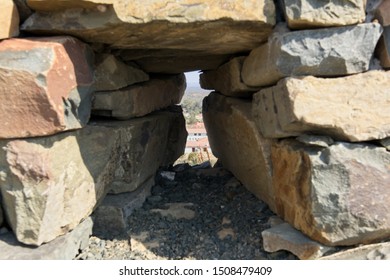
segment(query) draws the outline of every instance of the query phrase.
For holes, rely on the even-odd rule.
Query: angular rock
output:
[[[143,116],[157,110],[180,103],[185,91],[186,85],[186,80],[184,74],[171,76],[169,75],[159,75],[153,77],[147,82],[131,86],[115,91],[108,91],[96,92],[94,95],[92,105],[92,110],[94,115],[99,115],[113,117],[120,119],[126,119]]]
[[[320,260],[390,260],[390,242],[381,243],[368,245],[363,245],[356,248],[345,250],[320,258]]]
[[[285,77],[291,76],[308,75],[324,77],[334,77],[358,73],[367,71],[377,43],[382,32],[382,27],[376,23],[369,23],[353,26],[328,28],[290,32],[285,33],[281,32],[275,32],[268,42],[253,50],[244,62],[242,72],[242,78],[245,84],[254,87],[273,85],[279,80]]]
[[[306,29],[320,27],[340,26],[356,24],[365,22],[366,13],[365,15],[365,8],[366,0],[347,0],[343,1],[337,0],[326,1],[310,0],[284,0],[285,16],[289,27],[293,29]]]
[[[271,154],[271,140],[265,138],[259,133],[251,114],[251,101],[225,97],[217,93],[212,93],[203,100],[203,117],[208,133],[208,138],[214,154],[222,163],[224,167],[232,172],[236,178],[240,180],[243,184],[246,187],[259,198],[268,204],[272,210],[275,208],[274,201],[274,196],[272,186],[272,170],[270,158]]]
[[[337,142],[327,148],[303,144],[292,139],[280,141],[272,146],[273,179],[276,205],[276,213],[289,223],[312,239],[329,246],[364,244],[373,242],[390,237],[390,153],[384,148],[369,144],[353,144],[342,142]]]
[[[0,42],[0,100],[0,121],[2,125],[0,132],[0,138],[17,138],[49,135],[68,130],[81,128],[89,121],[91,102],[91,87],[93,83],[93,52],[87,45],[72,37],[49,37],[47,38],[25,39],[11,39]]]
[[[390,117],[389,113],[390,103],[389,85],[390,81],[390,72],[380,71],[371,71],[364,73],[346,77],[329,79],[310,77],[287,78],[280,81],[276,86],[262,90],[254,95],[253,108],[253,114],[257,125],[265,137],[280,138],[299,135],[305,133],[330,136],[336,139],[354,142],[386,138],[390,135]]]
[[[158,168],[172,163],[183,153],[186,139],[185,122],[181,113],[167,112],[160,112],[149,116],[124,122],[93,122],[83,129],[45,137],[20,140],[0,141],[0,186],[5,214],[18,240],[24,244],[37,245],[50,241],[76,227],[81,220],[89,216],[108,191],[117,192],[132,191],[153,177]]]
[[[263,246],[264,250],[268,252],[276,252],[281,250],[285,250],[290,252],[302,260],[312,259],[316,259],[320,257],[327,252],[333,250],[333,248],[324,246],[321,244],[312,240],[303,234],[299,231],[295,229],[287,223],[284,223],[273,227],[262,232]]]
[[[384,30],[383,35],[379,42],[377,46],[376,52],[379,59],[382,67],[388,69],[386,68],[390,68],[390,26],[386,26],[388,27],[384,27]]]
[[[275,22],[275,7],[272,0],[250,0],[245,2],[204,0],[200,1],[186,0],[174,1],[138,0],[134,1],[104,0],[72,1],[28,0],[29,6],[38,11],[25,22],[21,28],[25,31],[43,34],[67,34],[75,36],[91,43],[103,43],[113,49],[127,49],[148,51],[137,59],[155,60],[160,66],[161,73],[179,73],[183,71],[173,72],[161,69],[162,64],[157,61],[162,58],[166,58],[165,51],[173,51],[188,59],[192,57],[191,70],[198,69],[204,69],[201,64],[197,64],[198,56],[202,58],[213,55],[232,54],[251,50],[267,39]],[[143,64],[153,65],[144,61]],[[144,69],[149,72],[156,72],[148,70]]]
[[[19,34],[19,15],[17,7],[12,0],[2,0],[0,14],[0,39],[4,39],[13,37],[17,37]]]
[[[203,72],[200,76],[200,84],[203,89],[214,90],[219,92],[227,96],[236,97],[251,97],[253,93],[259,90],[259,88],[253,88],[248,86],[242,82],[241,77],[241,73],[242,65],[246,57],[236,57],[231,60],[218,68],[219,69]]]
[[[108,54],[101,54],[96,57],[96,65],[95,76],[94,91],[102,91],[115,90],[120,89],[133,84],[143,82],[149,80],[149,76],[141,70],[129,65],[127,65],[116,58],[112,55]]]
[[[382,26],[390,26],[390,2],[386,0],[382,1],[375,1],[377,2],[381,2],[379,6],[376,8],[375,13],[375,18],[378,19]]]
[[[63,236],[61,236],[48,243],[36,248],[24,245],[18,242],[13,234],[10,232],[0,235],[0,260],[71,260],[80,253],[79,252],[88,246],[89,238],[92,233],[92,227],[93,225],[91,217],[81,222],[75,229]]]
[[[93,216],[94,218],[94,227],[93,231],[95,235],[107,236],[119,234],[125,232],[128,218],[136,208],[141,208],[146,199],[151,193],[151,189],[154,183],[154,178],[151,178],[136,190],[132,192],[117,194],[110,194],[106,196],[101,204],[94,212]]]

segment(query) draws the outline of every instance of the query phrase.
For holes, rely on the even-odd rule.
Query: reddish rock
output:
[[[18,36],[19,34],[19,15],[17,7],[12,0],[2,0],[1,2],[0,17],[0,39],[4,39]]]
[[[0,120],[2,127],[0,134],[0,138],[19,138],[49,135],[67,130],[81,128],[87,123],[90,115],[91,99],[91,87],[93,83],[93,53],[87,45],[72,37],[50,37],[52,38],[20,39],[11,39],[0,42],[0,100]]]

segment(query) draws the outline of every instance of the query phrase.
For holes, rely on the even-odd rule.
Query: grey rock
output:
[[[287,223],[283,223],[273,227],[262,232],[263,244],[264,250],[268,252],[276,252],[281,250],[285,250],[291,252],[300,259],[316,259],[320,257],[324,254],[335,249],[323,245],[310,239],[299,231],[295,229]]]
[[[92,229],[93,223],[91,218],[87,218],[71,231],[65,235],[59,237],[48,243],[44,244],[39,247],[32,247],[19,243],[11,232],[0,235],[0,259],[3,260],[72,260],[79,252],[81,250],[88,246],[89,238],[92,233]]]
[[[27,18],[33,14],[33,12],[29,7],[27,4],[27,0],[14,0],[12,1],[16,4],[19,14],[21,23],[23,23]]]
[[[268,42],[253,50],[244,62],[242,72],[242,78],[245,84],[249,86],[256,87],[273,85],[279,80],[285,77],[292,76],[308,75],[324,77],[334,77],[352,74],[367,71],[377,43],[382,32],[382,27],[376,23],[369,23],[353,26],[328,28],[280,33],[276,32],[269,38]]]
[[[381,145],[387,149],[389,152],[390,150],[390,137],[388,138],[386,138],[379,141]]]
[[[2,207],[0,202],[0,229],[2,227],[4,220],[3,212]],[[0,199],[1,201],[1,197],[0,195]]]
[[[305,144],[322,147],[328,147],[334,143],[334,141],[331,137],[325,136],[309,135],[305,134],[297,137],[296,140]]]
[[[361,245],[355,248],[343,250],[339,252],[325,256],[320,258],[320,260],[390,260],[390,242],[384,242],[382,243],[366,245]]]

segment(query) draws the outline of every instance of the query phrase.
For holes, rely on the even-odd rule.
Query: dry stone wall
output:
[[[69,258],[84,245],[93,225],[89,218],[94,212],[96,224],[102,229],[114,230],[123,228],[125,219],[149,195],[157,168],[171,164],[183,153],[186,138],[185,123],[179,104],[187,85],[182,72],[201,69],[200,83],[205,89],[214,90],[204,101],[203,113],[212,148],[222,163],[252,192],[289,224],[294,236],[306,235],[298,240],[283,237],[279,228],[263,234],[266,249],[295,248],[305,240],[311,239],[311,244],[296,251],[301,258],[318,258],[325,251],[331,252],[334,246],[348,246],[382,241],[390,238],[390,168],[389,135],[390,82],[387,70],[390,66],[390,2],[370,0],[338,1],[256,0],[246,1],[182,0],[178,1],[82,0],[59,1],[39,0],[4,0],[0,14],[0,120],[0,233],[7,227],[13,230],[0,235],[0,258],[9,258],[3,252],[18,258]]]

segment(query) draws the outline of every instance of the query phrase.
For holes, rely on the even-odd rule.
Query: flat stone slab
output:
[[[14,2],[15,1],[9,0],[2,0],[1,4],[0,17],[0,39],[4,39],[13,37],[17,37],[19,34],[19,15],[17,7]]]
[[[242,72],[242,78],[245,84],[252,87],[267,86],[277,83],[280,79],[291,76],[304,76],[309,75],[323,77],[332,77],[343,76],[368,71],[371,59],[378,41],[382,32],[382,28],[380,24],[376,23],[367,23],[353,26],[326,28],[289,32],[276,32],[269,38],[268,42],[253,50],[244,62]]]
[[[390,188],[390,154],[385,148],[366,143],[353,144],[344,142],[336,142],[328,147],[306,144],[290,139],[275,143],[272,148],[273,183],[276,205],[276,213],[285,220],[310,238],[327,246],[346,246],[376,242],[390,237]]]
[[[390,81],[390,72],[382,71],[371,71],[346,77],[328,79],[324,78],[307,77],[287,78],[279,81],[277,85],[260,91],[254,95],[253,115],[257,125],[265,137],[276,138],[282,138],[304,134],[328,135],[336,139],[354,142],[382,139],[390,136],[390,117],[389,113],[390,103],[389,85]]]
[[[203,100],[203,117],[208,133],[209,142],[216,157],[221,161],[223,166],[232,172],[236,178],[240,180],[245,187],[259,198],[268,204],[274,210],[274,199],[272,183],[271,148],[272,140],[263,137],[257,128],[251,113],[252,103],[248,100],[226,97],[217,93],[212,93]]]
[[[329,1],[307,0],[284,0],[284,9],[285,15],[288,25],[291,29],[307,29],[319,27],[342,26],[363,23],[366,17],[365,10],[366,0],[348,0],[344,1],[334,0]]]
[[[2,125],[0,132],[0,139],[31,137],[51,135],[59,132],[81,128],[85,126],[89,120],[91,108],[91,96],[93,80],[93,52],[87,45],[74,38],[66,36],[67,37],[53,37],[5,40],[0,42],[0,100],[0,121]]]
[[[356,248],[345,250],[326,256],[319,258],[319,260],[390,260],[390,242],[385,242],[383,243],[374,244],[366,245],[362,245]]]
[[[312,240],[299,231],[295,229],[287,223],[283,223],[273,227],[262,232],[263,246],[264,250],[268,252],[276,252],[281,250],[285,250],[290,252],[295,255],[302,260],[316,259],[320,257],[327,252],[335,249],[325,246],[319,243]]]
[[[0,235],[0,259],[3,260],[71,260],[78,255],[80,251],[87,247],[89,242],[89,238],[92,233],[92,229],[93,223],[91,218],[87,218],[71,231],[65,235],[59,237],[50,242],[39,247],[33,247],[27,246],[17,241],[13,234],[10,232]]]
[[[107,91],[95,92],[94,95],[92,105],[92,114],[97,115],[112,117],[119,119],[128,119],[143,116],[155,111],[180,103],[186,88],[186,80],[184,74],[180,74],[178,75],[161,75],[153,76],[149,81],[131,86],[115,91]]]

